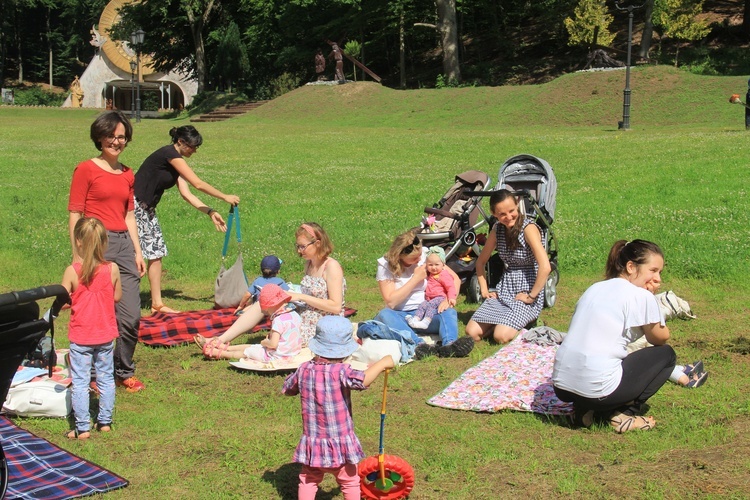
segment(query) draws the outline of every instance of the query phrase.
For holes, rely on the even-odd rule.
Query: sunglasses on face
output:
[[[413,241],[410,245],[409,245],[403,248],[401,252],[401,255],[407,255],[412,253],[415,248],[416,247],[421,245],[421,241],[416,235]]]

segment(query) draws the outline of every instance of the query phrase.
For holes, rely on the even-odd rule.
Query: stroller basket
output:
[[[4,402],[8,394],[13,377],[24,358],[35,349],[42,337],[49,331],[54,332],[53,325],[53,317],[57,315],[63,305],[70,302],[70,298],[66,289],[60,285],[52,285],[29,290],[0,294],[0,402]],[[8,472],[4,454],[0,442],[0,498],[4,498],[7,489],[8,479]],[[56,297],[48,320],[44,318],[39,318],[39,306],[36,301],[49,297]],[[52,366],[48,366],[51,375]]]

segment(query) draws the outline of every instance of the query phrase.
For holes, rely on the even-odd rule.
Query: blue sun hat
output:
[[[312,353],[319,356],[330,359],[342,359],[348,357],[358,349],[359,345],[353,338],[353,330],[352,323],[346,318],[336,315],[329,315],[321,317],[316,326],[316,334],[309,342],[308,346]]]

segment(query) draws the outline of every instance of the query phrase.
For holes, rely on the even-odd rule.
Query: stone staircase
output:
[[[191,118],[190,122],[216,122],[221,121],[244,114],[255,109],[269,101],[256,101],[235,105],[227,106],[223,108],[212,111],[206,114],[199,115],[199,117]]]

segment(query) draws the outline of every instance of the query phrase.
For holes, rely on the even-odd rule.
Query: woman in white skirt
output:
[[[476,341],[491,335],[496,342],[503,343],[511,341],[523,327],[538,318],[544,303],[544,286],[551,269],[547,253],[543,243],[541,230],[531,218],[524,217],[519,211],[518,200],[509,190],[501,189],[492,194],[489,201],[491,213],[498,221],[491,230],[476,264],[476,270],[482,296],[485,300],[466,326],[466,333]],[[485,274],[485,265],[495,249],[506,266],[502,280],[497,291],[490,294]]]

